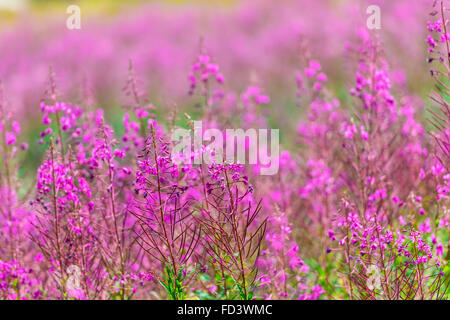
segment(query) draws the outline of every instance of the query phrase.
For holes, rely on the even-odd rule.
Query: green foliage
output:
[[[165,280],[159,280],[160,284],[164,287],[170,299],[175,300],[185,300],[185,294],[184,290],[183,281],[187,278],[188,272],[184,273],[186,267],[182,266],[178,272],[175,272],[171,266],[167,265],[165,267]]]

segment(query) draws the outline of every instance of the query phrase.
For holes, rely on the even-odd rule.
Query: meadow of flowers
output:
[[[1,26],[0,44],[0,299],[226,299],[375,300],[448,299],[450,294],[450,203],[449,199],[450,129],[449,87],[450,63],[450,1],[311,1],[307,0],[271,1],[264,0],[212,5],[194,3],[138,5],[108,16],[97,13],[85,13],[81,2],[82,29],[69,31],[65,26],[66,12],[26,16]],[[215,152],[205,147],[193,151],[191,159],[173,151],[172,133],[180,128],[190,129],[200,119],[204,129],[251,128],[280,128],[279,171],[273,175],[261,175],[262,163],[194,163],[190,160]],[[368,30],[366,8],[371,3],[381,7],[381,29]]]

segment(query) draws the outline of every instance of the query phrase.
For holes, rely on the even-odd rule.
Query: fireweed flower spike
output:
[[[153,124],[150,128],[150,133],[143,152],[139,157],[136,177],[135,202],[131,212],[138,220],[141,230],[137,232],[137,243],[150,258],[160,262],[159,266],[155,264],[153,271],[172,299],[184,299],[185,295],[182,286],[191,270],[193,262],[192,257],[196,250],[201,234],[201,228],[195,223],[189,198],[183,196],[187,189],[180,184],[179,168],[172,161],[167,144],[162,137],[157,136]]]
[[[17,175],[18,158],[20,159],[22,148],[17,147],[21,128],[19,122],[13,119],[13,114],[9,110],[9,103],[4,91],[2,82],[0,80],[0,149],[2,156],[0,160],[0,228],[2,236],[0,236],[0,260],[4,260],[6,265],[9,261],[18,267],[16,259],[20,256],[24,255],[24,250],[29,249],[27,241],[23,241],[24,234],[29,231],[29,214],[26,209],[21,203],[18,192],[18,185],[22,182]]]

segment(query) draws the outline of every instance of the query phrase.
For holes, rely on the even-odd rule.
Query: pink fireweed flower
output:
[[[225,82],[225,78],[220,72],[220,68],[218,64],[212,63],[210,61],[211,59],[209,55],[201,54],[197,57],[197,61],[193,64],[192,71],[189,73],[188,77],[190,85],[189,94],[192,95],[197,87],[197,83],[200,82],[205,84],[205,87],[203,89],[203,94],[206,94],[207,89],[206,84],[211,82],[212,83],[216,82],[217,84],[221,85]]]
[[[353,139],[355,133],[357,133],[357,129],[355,125],[353,124],[348,125],[345,121],[342,126],[343,134],[344,132],[344,137],[347,139]]]
[[[437,244],[437,239],[435,234],[434,233],[430,235],[432,236],[430,236],[433,244]]]
[[[330,229],[329,231],[328,229],[328,236],[332,241],[336,240],[336,238],[334,234],[334,231]]]
[[[16,137],[14,133],[10,132],[6,132],[6,143],[7,145],[11,145],[15,144],[17,140],[16,141]]]
[[[270,101],[270,97],[267,95],[261,93],[262,90],[259,87],[255,86],[251,86],[247,88],[247,89],[242,95],[241,99],[244,104],[244,105],[248,107],[250,103],[254,102],[254,103],[262,105],[268,104]]]
[[[119,149],[115,149],[113,153],[114,153],[114,156],[123,160],[125,156],[126,156],[125,151]]]
[[[136,117],[140,119],[141,118],[145,118],[149,116],[150,115],[148,111],[147,112],[146,108],[139,108],[135,110]]]
[[[437,244],[436,249],[436,255],[439,256],[443,256],[443,252],[444,248],[442,244]]]
[[[315,73],[315,70],[314,70],[310,68],[307,68],[304,70],[305,76],[310,78],[314,77]]]
[[[316,82],[315,84],[314,82],[313,89],[313,90],[318,92],[319,91],[322,89],[322,84],[320,82]]]
[[[266,286],[272,283],[271,278],[267,275],[263,275],[265,276],[261,276],[259,280],[259,286],[262,287]]]
[[[208,288],[210,289],[208,289],[211,294],[216,294],[218,288],[216,288],[218,287],[214,285],[210,287]]]
[[[313,60],[309,62],[309,67],[305,68],[304,72],[306,77],[307,77],[311,78],[315,76],[316,72],[321,70],[322,67],[318,61]]]
[[[16,135],[20,135],[21,129],[20,125],[17,121],[13,121],[11,125],[12,125],[13,130]]]
[[[430,218],[427,218],[423,223],[419,225],[419,228],[420,232],[424,233],[428,233],[432,231],[430,224]]]
[[[426,176],[425,173],[424,169],[422,167],[420,170],[419,177],[422,181],[424,180]]]
[[[360,127],[361,133],[361,138],[364,140],[368,141],[369,139],[369,135],[367,131],[366,132],[364,126],[362,126]]]
[[[325,82],[327,81],[327,77],[325,73],[321,73],[317,75],[317,80],[320,82]]]

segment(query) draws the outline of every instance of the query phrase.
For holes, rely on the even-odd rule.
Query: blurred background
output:
[[[202,45],[220,67],[226,79],[226,91],[238,96],[250,85],[258,85],[270,96],[271,102],[267,109],[272,125],[292,134],[282,134],[282,143],[293,143],[292,135],[302,111],[302,106],[297,104],[295,73],[302,68],[302,58],[308,56],[321,62],[328,77],[328,87],[340,100],[343,107],[353,102],[348,93],[354,82],[356,66],[348,49],[356,39],[359,32],[366,27],[366,8],[373,3],[381,7],[381,29],[376,31],[388,61],[393,82],[398,93],[415,97],[423,106],[432,83],[427,70],[426,55],[426,24],[431,8],[432,0],[290,0],[194,1],[180,0],[154,1],[86,0],[82,1],[0,0],[0,76],[11,109],[24,124],[25,136],[30,141],[29,158],[40,156],[36,143],[40,132],[39,102],[43,98],[48,80],[49,66],[55,71],[60,100],[83,103],[87,87],[94,105],[105,109],[106,118],[119,128],[122,116],[121,106],[125,103],[123,89],[127,76],[129,59],[133,61],[135,73],[143,90],[148,93],[149,101],[160,110],[176,105],[180,109],[195,112],[196,98],[188,95],[189,86],[188,75]],[[67,7],[76,4],[81,9],[81,30],[71,30],[66,27]]]

